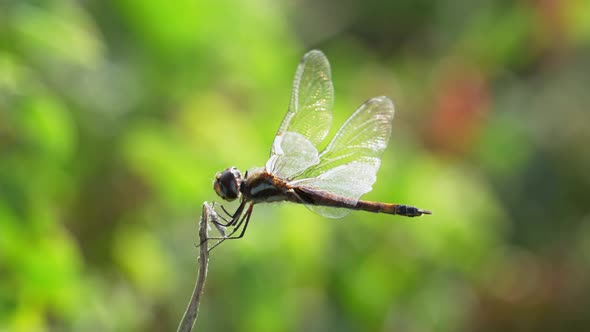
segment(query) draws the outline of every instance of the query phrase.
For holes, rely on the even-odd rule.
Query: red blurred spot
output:
[[[563,56],[568,53],[570,43],[571,43],[568,27],[567,16],[568,7],[572,5],[573,1],[569,0],[529,0],[535,17],[534,26],[533,44],[532,47],[538,51],[538,56],[537,62],[541,65],[559,64]]]
[[[480,71],[463,68],[459,68],[442,77],[438,84],[433,107],[434,111],[426,136],[427,143],[431,148],[440,152],[454,155],[467,153],[471,148],[473,142],[479,133],[483,116],[489,110],[489,95],[487,83]]]
[[[570,1],[558,0],[532,0],[533,6],[537,14],[538,21],[537,37],[544,40],[548,43],[561,45],[567,36],[566,29],[566,21],[565,11]]]

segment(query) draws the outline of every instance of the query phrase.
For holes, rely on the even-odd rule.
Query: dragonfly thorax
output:
[[[213,184],[215,192],[223,199],[228,201],[232,201],[240,196],[240,188],[242,181],[242,177],[240,171],[235,167],[230,167],[225,170],[221,173],[217,173]]]

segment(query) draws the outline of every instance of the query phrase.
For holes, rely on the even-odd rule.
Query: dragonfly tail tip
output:
[[[432,215],[432,212],[428,210],[425,210],[419,209],[420,214],[431,215]]]

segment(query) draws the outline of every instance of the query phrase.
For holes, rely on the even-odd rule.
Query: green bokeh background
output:
[[[336,128],[364,101],[379,94],[391,97],[397,107],[394,131],[374,188],[365,199],[411,204],[435,211],[433,216],[411,219],[356,212],[339,221],[322,218],[301,206],[282,204],[257,206],[245,239],[225,243],[213,252],[197,329],[205,331],[569,331],[590,328],[590,49],[590,2],[583,0],[553,1],[432,0],[404,1],[219,0],[27,1],[0,1],[0,331],[174,331],[188,301],[196,275],[197,224],[202,202],[216,200],[211,181],[216,172],[233,165],[243,169],[264,165],[274,135],[288,104],[293,74],[301,56],[310,48],[322,49],[331,61],[335,88],[335,124]]]

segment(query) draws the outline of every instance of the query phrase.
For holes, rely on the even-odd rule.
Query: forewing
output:
[[[329,63],[324,54],[317,50],[312,50],[305,55],[298,67],[294,78],[292,94],[289,109],[279,128],[272,146],[270,159],[267,163],[267,171],[283,178],[291,178],[317,163],[318,159],[314,158],[303,158],[309,162],[297,165],[293,165],[302,159],[297,156],[298,151],[282,145],[296,141],[300,143],[306,140],[310,143],[304,143],[305,151],[311,153],[310,144],[317,151],[317,147],[325,138],[330,129],[332,120],[333,88]],[[289,137],[289,133],[297,134]]]
[[[370,191],[376,179],[376,174],[380,166],[381,156],[388,143],[391,133],[394,110],[392,102],[386,97],[376,97],[365,102],[344,124],[323,152],[319,156],[320,162],[300,175],[300,179],[293,180],[290,184],[303,186],[336,194],[343,197],[351,205],[355,204],[362,195]],[[347,211],[343,209],[309,206],[309,208],[327,217],[340,217],[346,215]]]

